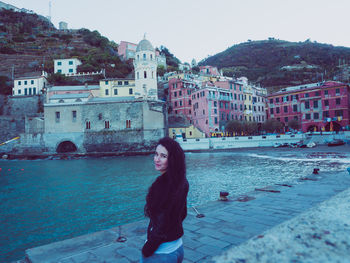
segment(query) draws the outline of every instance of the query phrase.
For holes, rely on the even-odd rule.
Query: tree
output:
[[[11,86],[9,82],[9,78],[5,76],[0,76],[0,94],[5,95],[10,95],[12,94],[12,90]]]
[[[300,125],[298,121],[299,120],[293,119],[288,122],[288,127],[294,130],[296,130],[300,129]]]
[[[159,65],[157,68],[157,72],[159,76],[164,76],[164,75],[166,71],[163,65]]]
[[[249,135],[253,135],[257,133],[258,129],[258,123],[254,122],[244,122],[243,125],[243,131],[247,134]]]
[[[200,70],[201,69],[197,66],[193,67],[192,66],[192,71],[194,74],[198,74]]]
[[[262,126],[263,130],[264,130],[269,133],[280,132],[283,128],[283,124],[280,122],[274,119],[268,119]]]
[[[242,122],[235,120],[230,120],[232,121],[228,121],[225,127],[225,131],[228,132],[236,134],[236,133],[241,134],[241,133],[243,130],[243,126]]]

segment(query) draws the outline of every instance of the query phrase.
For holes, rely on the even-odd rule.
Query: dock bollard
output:
[[[224,191],[220,191],[220,201],[227,201],[228,200],[227,195],[228,197],[229,193]]]
[[[314,168],[313,170],[313,174],[318,174],[320,169],[318,168]]]

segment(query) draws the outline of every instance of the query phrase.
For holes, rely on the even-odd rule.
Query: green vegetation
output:
[[[256,122],[251,122],[234,120],[228,121],[225,127],[225,131],[230,133],[233,134],[241,135],[242,133],[246,135],[257,135],[263,133],[277,133],[282,132],[284,127],[283,123],[280,122],[274,119],[270,119],[265,122],[261,124]],[[289,121],[293,127],[289,126],[294,129],[298,129],[298,123],[295,124],[293,121]]]
[[[160,54],[165,56],[166,58],[167,67],[167,71],[169,72],[173,71],[178,70],[178,65],[181,63],[179,59],[174,56],[165,46],[160,46],[159,50],[157,47],[157,49],[160,53]]]
[[[11,95],[12,93],[12,88],[10,84],[10,79],[8,77],[4,76],[0,76],[0,94],[3,95]]]
[[[0,10],[0,38],[0,54],[18,54],[38,56],[46,59],[43,62],[45,71],[52,73],[54,70],[53,59],[76,57],[84,63],[78,67],[78,72],[95,72],[105,69],[106,77],[127,77],[132,70],[132,65],[124,62],[119,59],[117,51],[118,45],[114,42],[109,40],[97,31],[91,31],[84,28],[77,31],[58,31],[47,19],[34,14],[21,13],[8,10]],[[68,81],[53,75],[52,79],[56,82],[64,82]],[[2,68],[0,64],[0,76],[2,71],[7,72],[7,68]],[[27,65],[28,72],[34,69]],[[35,70],[43,70],[40,67]]]
[[[338,70],[339,60],[349,62],[350,60],[350,48],[344,47],[335,47],[331,45],[307,41],[298,43],[279,40],[271,38],[269,40],[259,41],[251,41],[233,46],[222,52],[208,58],[198,63],[201,65],[211,65],[223,70],[224,75],[232,77],[233,76],[237,77],[246,76],[249,80],[260,83],[266,87],[294,85],[319,81],[323,79],[332,79],[336,75]],[[293,66],[288,68],[284,66]]]

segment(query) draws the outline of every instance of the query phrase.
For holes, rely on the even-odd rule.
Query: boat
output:
[[[307,149],[308,148],[312,148],[316,146],[316,143],[314,142],[310,142],[306,144]]]
[[[336,139],[328,143],[328,146],[332,147],[333,146],[340,146],[345,144],[346,143],[342,140],[340,139]]]

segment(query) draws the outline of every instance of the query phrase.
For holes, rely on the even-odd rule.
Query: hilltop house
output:
[[[67,59],[55,59],[54,62],[54,73],[60,73],[64,75],[75,74],[77,73],[77,67],[83,63],[78,59],[76,58],[69,58]]]
[[[25,76],[17,78],[14,81],[14,86],[12,90],[12,95],[15,96],[31,96],[36,95],[42,93],[46,89],[48,82],[46,76],[47,78],[47,73],[43,71],[40,75],[40,73],[34,73],[30,75],[32,76]]]

